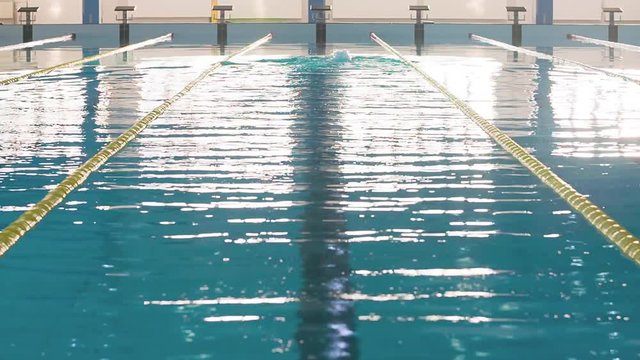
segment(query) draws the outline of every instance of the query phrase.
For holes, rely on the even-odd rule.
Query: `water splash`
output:
[[[352,57],[350,53],[346,50],[337,50],[333,52],[332,56],[332,60],[336,62],[350,62],[352,61]]]

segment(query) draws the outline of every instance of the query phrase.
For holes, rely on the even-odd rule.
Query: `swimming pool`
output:
[[[639,356],[638,269],[560,199],[411,70],[373,45],[331,45],[352,52],[352,62],[336,61],[330,56],[308,56],[308,46],[269,45],[230,63],[179,102],[75,192],[1,261],[0,358],[197,359],[217,358],[394,359],[630,358]],[[414,61],[584,193],[634,233],[640,233],[634,210],[638,181],[640,86],[574,67],[559,66],[490,47],[433,45]],[[86,159],[219,58],[215,48],[147,49],[77,70],[68,70],[1,89],[0,136],[0,222],[8,224]],[[553,48],[555,54],[640,77],[640,54],[585,48]],[[1,61],[3,79],[31,65]],[[37,64],[68,53],[71,49],[36,52]],[[403,53],[412,54],[416,49],[399,47]]]

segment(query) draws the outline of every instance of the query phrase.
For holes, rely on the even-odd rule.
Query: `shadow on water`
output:
[[[327,48],[326,44],[310,44],[309,47],[308,54],[310,55],[314,55],[323,56],[327,54]]]
[[[80,77],[86,82],[85,91],[84,120],[82,126],[82,130],[85,143],[84,148],[87,158],[91,157],[100,150],[97,140],[97,126],[96,121],[98,108],[100,101],[100,92],[99,88],[100,82],[99,75],[95,65],[86,65],[81,68]],[[83,58],[99,54],[99,49],[94,49],[82,48],[82,55]]]
[[[554,111],[551,101],[552,83],[550,74],[554,66],[552,62],[542,59],[537,59],[536,64],[538,71],[538,75],[535,81],[537,88],[534,95],[537,111],[536,139],[553,139],[553,127]],[[554,147],[549,144],[541,143],[535,145],[537,156],[543,159],[550,159]],[[538,47],[536,51],[548,54],[553,55],[555,49],[547,47]]]
[[[351,293],[349,253],[348,243],[339,241],[344,233],[346,218],[338,206],[342,192],[340,161],[338,155],[343,130],[339,119],[341,95],[338,69],[341,65],[328,58],[318,58],[296,66],[291,80],[297,91],[296,102],[296,123],[293,132],[297,138],[294,153],[295,178],[297,183],[306,185],[307,203],[303,215],[302,241],[300,245],[303,279],[299,312],[299,324],[296,338],[299,345],[301,359],[357,359],[359,355],[355,329],[355,312],[353,302],[344,300],[342,294]]]
[[[29,63],[33,62],[32,61],[32,54],[33,48],[29,48],[25,49],[26,62]]]

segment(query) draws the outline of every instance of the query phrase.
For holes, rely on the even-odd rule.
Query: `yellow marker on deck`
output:
[[[446,88],[376,35],[371,32],[371,39],[418,72],[428,83],[449,99],[449,101],[453,104],[495,141],[555,192],[625,254],[637,264],[640,264],[640,241],[632,234],[593,203],[586,197],[578,192],[571,186],[540,161],[530,154],[526,150],[498,128],[485,119],[462,100],[458,98]]]
[[[153,45],[164,42],[173,40],[173,34],[170,33],[159,37],[123,47],[85,58],[64,63],[11,78],[0,80],[0,86],[4,86],[34,77],[47,74],[60,69],[74,67],[107,57]]]
[[[211,15],[210,22],[213,23],[217,22],[218,18],[218,12],[213,10],[211,10]],[[214,6],[218,5],[218,1],[216,0],[211,0],[211,7],[209,8],[213,9],[214,7]]]
[[[133,140],[156,119],[169,109],[174,103],[186,95],[200,82],[222,67],[224,63],[236,57],[246,53],[262,45],[271,40],[272,34],[268,35],[235,53],[212,65],[193,80],[177,94],[163,103],[137,122],[129,129],[74,171],[51,191],[31,209],[24,213],[0,233],[0,257],[4,254],[23,236],[34,227],[51,211],[67,197],[70,193],[84,182],[88,177]]]

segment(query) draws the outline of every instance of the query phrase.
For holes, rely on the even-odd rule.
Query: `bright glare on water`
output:
[[[360,48],[323,57],[256,54],[235,60],[203,82],[94,175],[0,261],[0,359],[514,359],[630,359],[640,355],[640,271],[561,200],[405,65],[382,54],[378,48]],[[413,57],[422,67],[630,229],[640,234],[636,211],[640,178],[640,86],[574,67],[558,66],[487,47],[438,47],[426,48],[427,57]],[[125,62],[113,60],[0,88],[0,226],[5,227],[75,168],[216,60],[210,49],[144,50]],[[628,54],[610,60],[601,49],[555,49],[557,54],[640,78],[638,55]],[[1,61],[1,79],[23,72],[28,68]],[[306,52],[296,47],[278,54]]]

